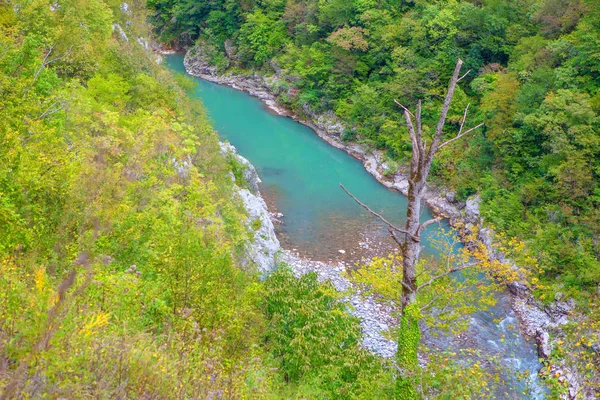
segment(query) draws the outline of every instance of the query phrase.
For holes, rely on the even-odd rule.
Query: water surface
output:
[[[400,226],[404,225],[407,202],[406,198],[386,188],[370,176],[361,163],[346,153],[327,144],[309,128],[290,119],[267,112],[263,103],[241,91],[197,79],[198,86],[194,95],[201,98],[219,135],[234,145],[240,153],[254,164],[263,182],[261,192],[269,204],[270,210],[282,213],[284,224],[277,227],[284,248],[296,248],[301,254],[318,260],[341,259],[352,261],[368,246],[391,245],[387,232],[368,212],[360,207],[338,186],[340,182],[358,198],[392,222]],[[173,71],[184,72],[181,54],[167,57],[167,64]],[[425,206],[421,218],[425,220],[433,217]],[[436,231],[433,226],[425,234]],[[338,250],[343,250],[347,253],[342,256]],[[433,250],[426,244],[427,251]]]

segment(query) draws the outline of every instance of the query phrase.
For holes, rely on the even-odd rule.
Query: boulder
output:
[[[234,59],[236,55],[237,51],[237,47],[233,45],[233,43],[230,39],[226,39],[224,43],[224,47],[226,55],[229,59]]]
[[[235,157],[236,161],[244,167],[243,175],[244,181],[250,191],[255,195],[259,195],[259,184],[263,181],[261,181],[255,168],[247,159],[238,154],[235,147],[229,143],[219,142],[221,155]],[[243,185],[243,182],[235,182],[239,185]]]
[[[548,332],[542,330],[538,330],[536,337],[536,341],[538,345],[538,356],[545,359],[549,358],[552,348],[550,342],[550,338]]]
[[[478,224],[480,220],[480,207],[481,199],[477,194],[468,198],[466,202],[465,209],[465,220],[474,224]]]
[[[445,195],[445,199],[450,203],[454,203],[456,199],[456,193],[454,192],[447,192]]]
[[[510,282],[507,286],[512,295],[518,298],[526,298],[530,295],[530,290],[528,286],[522,282],[514,281],[515,282]]]

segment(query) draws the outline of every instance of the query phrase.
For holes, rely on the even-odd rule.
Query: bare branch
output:
[[[410,116],[411,115],[409,111],[405,110],[404,113],[405,118],[409,132],[410,137],[413,144],[413,146],[415,146],[417,142],[417,138],[415,129],[412,120]]]
[[[444,218],[440,216],[429,220],[421,224],[421,229],[424,229],[430,225],[440,221]]]
[[[394,102],[404,110],[404,111],[409,113],[413,118],[415,117],[410,110],[395,99],[394,98]]]
[[[404,279],[400,279],[400,284],[401,282],[402,286],[410,290],[413,290],[402,280]]]
[[[468,130],[445,142],[440,145],[439,145],[438,149],[440,149],[449,144],[463,137],[474,130],[479,128],[485,124],[483,123],[480,124]]]
[[[39,120],[58,112],[63,109],[66,103],[64,101],[60,102],[61,101],[56,101],[49,106],[44,113],[42,113],[39,117],[35,118],[35,120]],[[56,104],[57,106],[58,107],[53,108]]]
[[[33,79],[31,83],[28,88],[24,91],[23,98],[25,98],[33,87],[42,71],[49,65],[66,57],[71,54],[72,46],[61,56],[50,60],[47,59],[52,53],[54,49],[55,45],[53,44],[48,50],[41,64],[38,68],[34,74]]]
[[[423,101],[419,100],[417,106],[416,125],[417,123],[417,135],[418,147],[420,155],[420,161],[424,161],[426,149],[426,144],[423,139],[422,130],[422,102]]]
[[[45,63],[46,66],[63,59],[70,55],[72,52],[72,46],[68,48],[62,56],[54,58],[55,59],[50,60]]]
[[[401,249],[403,245],[403,244],[401,240],[397,237],[393,229],[389,228],[388,227],[388,231],[393,239],[398,245]]]
[[[420,225],[417,231],[417,236],[420,236],[420,233],[430,225],[431,225],[442,220],[443,218],[440,216],[437,217],[429,220],[428,220],[421,224]]]
[[[464,111],[463,118],[462,118],[459,130],[457,134],[458,137],[462,132],[467,115],[470,104],[471,103],[468,103]]]
[[[461,134],[461,136],[463,136],[483,126],[485,124],[483,123],[477,125],[476,126],[469,129],[468,130]]]
[[[443,104],[441,112],[431,146],[430,146],[426,161],[424,166],[428,173],[430,167],[433,160],[434,155],[438,149],[438,144],[440,140],[446,120],[449,109],[459,77],[460,70],[464,61],[458,59],[456,66],[449,84],[448,90]]]
[[[459,78],[457,82],[459,82],[467,76],[471,71],[472,70],[468,70],[464,75]]]
[[[412,156],[411,165],[411,175],[415,175],[417,173],[418,167],[421,164],[423,156],[419,142],[421,142],[420,137],[417,137],[413,123],[408,111],[404,110],[404,114],[408,129],[413,149],[411,156]]]
[[[424,311],[431,306],[434,302],[436,300],[439,298],[439,295],[435,295],[429,303],[420,308],[421,311]]]
[[[387,220],[382,216],[371,209],[365,204],[363,203],[359,200],[346,189],[343,184],[339,183],[340,187],[356,202],[370,213],[375,216],[383,222],[390,228],[398,232],[409,234],[406,230],[402,229],[399,228]]]

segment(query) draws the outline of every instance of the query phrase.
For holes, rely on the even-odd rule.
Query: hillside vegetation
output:
[[[232,186],[228,161],[220,155],[217,138],[200,105],[189,100],[183,88],[190,84],[166,72],[149,49],[144,3],[124,5],[116,1],[91,0],[54,2],[35,0],[0,4],[0,298],[0,398],[282,398],[309,391],[340,398],[372,391],[378,376],[387,376],[380,361],[359,348],[359,323],[347,314],[331,289],[318,284],[312,274],[298,281],[284,268],[265,283],[258,280],[251,266],[240,266],[239,257],[250,236],[246,226],[246,213]],[[307,344],[318,342],[322,345],[307,351]]]

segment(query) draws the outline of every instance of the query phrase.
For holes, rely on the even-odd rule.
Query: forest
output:
[[[448,354],[427,353],[418,370],[417,393],[402,386],[400,359],[381,359],[361,346],[361,321],[348,313],[343,296],[312,273],[298,278],[283,264],[267,278],[242,262],[244,250],[253,236],[252,225],[230,177],[240,177],[239,165],[219,152],[219,139],[202,105],[189,98],[195,84],[163,67],[156,47],[184,49],[201,44],[219,73],[247,72],[280,77],[278,100],[295,113],[331,111],[347,126],[341,139],[383,150],[390,166],[407,167],[412,149],[404,118],[393,99],[412,107],[422,100],[424,131],[433,128],[456,60],[460,57],[469,73],[457,87],[445,134],[452,138],[460,129],[462,110],[469,105],[470,121],[484,127],[442,151],[432,164],[430,182],[455,191],[460,201],[478,193],[485,223],[516,243],[519,260],[525,260],[536,300],[549,303],[560,293],[577,301],[577,317],[555,342],[554,359],[573,364],[596,396],[600,395],[600,355],[591,346],[600,333],[600,8],[596,0],[221,0],[57,0],[0,0],[0,399],[24,398],[269,399],[498,398],[501,376],[471,360],[458,361]],[[389,286],[386,259],[376,259],[357,280],[395,297],[401,288]],[[547,373],[548,398],[569,398],[564,381]]]

